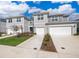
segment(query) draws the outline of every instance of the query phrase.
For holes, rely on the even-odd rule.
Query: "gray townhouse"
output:
[[[16,32],[22,33],[22,32],[32,32],[33,30],[32,28],[33,26],[32,26],[32,20],[29,20],[29,18],[24,16],[15,16],[15,17],[9,17],[5,19],[5,22],[4,23],[2,22],[0,23],[0,28],[2,28],[2,29],[0,29],[1,31],[0,32],[3,31],[3,32],[6,32],[7,34],[15,34]],[[4,31],[3,30],[4,29]],[[5,28],[5,29],[4,28]]]
[[[32,15],[34,22],[34,31],[35,33],[40,35],[44,34],[49,33],[52,35],[72,35],[77,34],[77,25],[79,22],[75,21],[70,21],[69,16],[70,15],[60,14],[50,15],[49,12],[43,12],[41,13],[37,13],[33,14],[33,17]]]

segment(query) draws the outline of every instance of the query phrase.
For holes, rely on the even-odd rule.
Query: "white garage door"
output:
[[[36,34],[39,35],[43,35],[44,33],[44,28],[36,28]]]
[[[49,28],[49,33],[52,35],[71,35],[71,27],[51,27],[53,28]]]

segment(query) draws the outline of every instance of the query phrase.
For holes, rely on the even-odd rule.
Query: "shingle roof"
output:
[[[52,15],[49,15],[49,17],[55,16],[59,16],[68,17],[70,15],[60,14],[56,14]]]
[[[39,12],[37,13],[32,14],[34,15],[34,16],[42,14],[49,14],[49,12]]]
[[[12,18],[16,18],[23,17],[27,20],[29,20],[29,18],[25,16],[14,16],[10,17],[5,18],[7,19]]]

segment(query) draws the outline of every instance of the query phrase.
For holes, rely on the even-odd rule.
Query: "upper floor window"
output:
[[[21,22],[21,18],[17,18],[17,22]]]
[[[42,15],[41,20],[43,20],[43,16]]]
[[[43,15],[41,14],[42,15],[38,15],[38,20],[43,20]]]
[[[40,17],[38,17],[38,20],[40,20]]]
[[[57,19],[52,19],[52,21],[57,21]]]
[[[12,18],[11,18],[7,21],[10,23],[12,23]]]

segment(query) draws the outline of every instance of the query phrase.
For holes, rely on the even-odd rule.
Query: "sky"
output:
[[[31,15],[37,12],[45,12],[46,11],[50,13],[50,15],[57,14],[65,14],[69,15],[78,14],[79,12],[79,1],[0,1],[0,17],[4,17],[5,19],[5,17],[16,16],[22,15],[30,17],[33,16]]]

